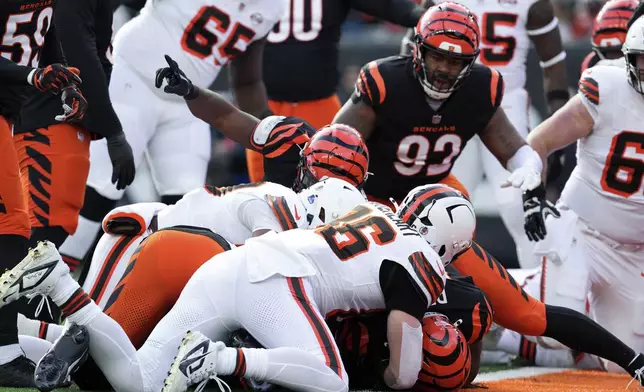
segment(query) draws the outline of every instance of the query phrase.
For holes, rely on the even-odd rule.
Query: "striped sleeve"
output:
[[[266,198],[270,207],[277,218],[281,227],[283,231],[285,231],[297,228],[297,224],[289,208],[286,198],[282,196],[278,197],[270,195],[267,195]]]
[[[578,87],[579,87],[579,92],[591,103],[595,105],[599,105],[599,99],[600,99],[598,83],[591,75],[592,72],[585,72],[580,79]]]
[[[496,69],[489,68],[491,72],[490,85],[490,98],[493,108],[498,108],[501,104],[504,94],[504,81],[500,73]]]
[[[429,295],[428,302],[429,304],[433,304],[443,292],[445,284],[445,277],[438,273],[433,267],[423,252],[415,252],[409,256],[408,260],[416,274],[417,277]]]
[[[378,65],[377,61],[373,61],[363,66],[359,74],[352,97],[353,102],[361,101],[370,106],[375,107],[382,104],[386,98],[386,86]]]

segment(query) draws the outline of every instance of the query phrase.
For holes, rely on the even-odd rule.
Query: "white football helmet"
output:
[[[324,177],[322,180],[305,189],[298,193],[299,196],[306,209],[306,219],[310,227],[315,227],[329,222],[347,213],[352,209],[359,204],[367,202],[366,198],[363,193],[350,183],[336,178],[332,178]]]
[[[396,211],[397,215],[424,238],[438,254],[445,265],[449,264],[459,255],[471,247],[476,224],[474,209],[470,201],[459,191],[444,184],[432,184],[417,187],[410,191]]]
[[[637,62],[638,55],[644,55],[644,15],[635,21],[628,30],[625,41],[622,47],[622,51],[624,54],[624,58],[626,65],[628,81],[637,92],[644,95],[644,69],[639,69]]]

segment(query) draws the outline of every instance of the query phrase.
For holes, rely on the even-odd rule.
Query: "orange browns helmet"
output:
[[[341,124],[332,124],[322,128],[315,133],[303,148],[298,166],[297,175],[293,189],[297,192],[309,187],[325,177],[337,178],[346,181],[359,188],[364,184],[368,175],[369,157],[368,149],[359,132],[349,126]]]
[[[477,20],[467,7],[453,2],[445,2],[429,8],[423,15],[415,28],[413,59],[417,76],[427,95],[431,98],[437,100],[443,100],[450,96],[462,83],[469,74],[474,63],[479,53],[480,32]],[[454,78],[439,71],[428,69],[425,59],[426,53],[434,53],[466,62],[458,77]],[[439,88],[434,85],[436,81],[441,79],[449,82],[445,88]]]
[[[621,49],[626,38],[626,34],[628,30],[627,24],[639,2],[636,0],[610,0],[602,7],[595,20],[592,35],[592,45],[593,49],[601,59],[612,58],[618,58],[622,56]],[[609,53],[616,53],[611,58]]]
[[[423,320],[423,363],[418,379],[412,390],[418,392],[456,390],[462,387],[468,379],[471,369],[471,352],[466,340],[461,332],[453,325],[449,321],[446,316],[438,313],[427,313]]]

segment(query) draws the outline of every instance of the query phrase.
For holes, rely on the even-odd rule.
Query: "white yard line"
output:
[[[474,381],[475,382],[484,382],[497,381],[507,379],[525,378],[544,374],[557,373],[574,369],[562,368],[527,367],[523,367],[521,368],[482,373],[478,375]]]

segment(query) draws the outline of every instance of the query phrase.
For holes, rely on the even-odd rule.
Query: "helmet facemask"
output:
[[[644,94],[644,68],[640,68],[637,61],[639,56],[644,56],[644,50],[635,50],[629,49],[624,45],[623,50],[626,65],[628,80],[632,87],[640,94]]]

